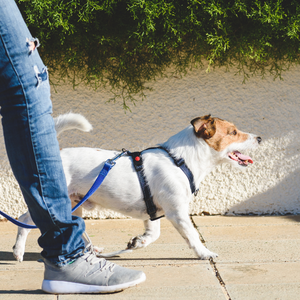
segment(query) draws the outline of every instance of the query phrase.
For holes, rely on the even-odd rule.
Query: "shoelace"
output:
[[[87,238],[89,243],[88,244],[83,251],[84,255],[83,253],[82,259],[84,259],[92,265],[95,264],[99,263],[99,269],[102,271],[108,270],[108,268],[111,272],[114,269],[115,265],[114,263],[108,261],[104,258],[98,258],[93,248],[93,244],[87,234],[86,236]]]

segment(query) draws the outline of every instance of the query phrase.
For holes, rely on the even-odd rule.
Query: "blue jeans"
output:
[[[38,39],[33,39],[22,17],[14,0],[0,0],[0,102],[4,139],[9,160],[14,174],[18,182],[32,218],[34,222],[41,231],[41,235],[38,241],[43,250],[41,255],[56,265],[63,265],[84,249],[84,242],[81,236],[85,229],[84,221],[80,218],[71,215],[71,205],[68,196],[67,186],[60,156],[59,147],[52,117],[52,104],[50,98],[50,90],[47,71],[37,51]]]

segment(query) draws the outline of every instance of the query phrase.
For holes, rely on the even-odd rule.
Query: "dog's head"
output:
[[[242,154],[242,152],[255,147],[261,142],[261,138],[253,134],[245,133],[237,129],[235,125],[222,119],[211,117],[211,115],[206,115],[206,116],[195,118],[191,122],[194,128],[194,132],[197,138],[203,139],[211,148],[218,152],[221,158],[231,163],[236,166],[242,167],[246,167],[253,162],[252,157]]]

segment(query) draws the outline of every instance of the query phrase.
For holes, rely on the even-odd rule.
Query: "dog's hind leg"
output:
[[[167,215],[166,216],[181,235],[186,241],[191,249],[193,249],[197,256],[201,259],[206,259],[215,258],[219,255],[210,251],[201,243],[198,232],[197,231],[194,227],[189,217],[188,212],[185,216],[181,213],[177,214]]]
[[[127,249],[133,249],[131,250],[142,248],[144,248],[150,244],[158,239],[160,235],[160,221],[159,219],[154,221],[146,220],[144,221],[145,231],[144,235],[139,235],[135,237],[130,240],[127,246]]]
[[[16,260],[22,263],[25,250],[25,246],[27,237],[30,231],[30,229],[22,228],[23,227],[18,227],[18,231],[15,244],[13,247],[13,254]],[[34,225],[29,212],[27,211],[26,213],[19,217],[19,221],[30,225]]]

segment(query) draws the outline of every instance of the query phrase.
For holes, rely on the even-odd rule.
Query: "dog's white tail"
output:
[[[54,118],[56,133],[57,131],[57,136],[64,131],[73,129],[77,129],[82,131],[87,132],[91,131],[93,128],[92,126],[86,118],[80,114],[71,113],[67,113]]]

